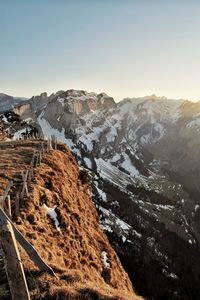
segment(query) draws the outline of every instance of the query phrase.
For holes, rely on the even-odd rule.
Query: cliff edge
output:
[[[34,169],[34,179],[30,185],[28,197],[24,199],[20,209],[19,217],[15,221],[17,227],[26,238],[35,248],[41,256],[54,270],[58,278],[53,277],[48,274],[40,272],[27,256],[21,248],[20,253],[24,266],[30,292],[31,299],[94,299],[137,300],[142,299],[135,294],[128,276],[124,270],[115,252],[110,245],[106,236],[101,229],[98,216],[94,205],[91,198],[91,193],[87,175],[84,170],[80,170],[74,158],[68,148],[60,144],[57,150],[53,150],[43,156],[42,163],[38,167]],[[40,147],[39,141],[22,141],[18,142],[12,142],[1,149],[2,153],[1,160],[7,157],[7,178],[12,179],[14,172],[14,166],[19,167],[19,161],[22,168],[26,168],[26,164],[29,154]],[[9,165],[12,161],[12,169],[9,169]],[[26,154],[25,160],[23,161],[24,154]],[[10,151],[7,149],[12,145]],[[11,174],[8,170],[12,170]]]

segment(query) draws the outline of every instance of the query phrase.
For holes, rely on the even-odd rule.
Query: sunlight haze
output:
[[[78,0],[74,1],[30,0],[6,1],[0,0],[0,69],[0,91],[15,96],[30,97],[45,91],[49,94],[58,90],[81,89],[98,93],[103,91],[112,96],[118,101],[126,97],[137,97],[154,94],[174,99],[179,98],[190,99],[196,101],[200,99],[200,2],[196,1],[144,1],[113,0],[103,1]]]

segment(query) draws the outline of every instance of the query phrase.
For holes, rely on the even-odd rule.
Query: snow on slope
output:
[[[70,149],[73,145],[71,139],[67,139],[65,136],[65,130],[63,127],[61,131],[60,131],[52,127],[44,117],[43,119],[44,111],[42,111],[37,120],[42,130],[44,136],[48,137],[52,137],[54,136],[60,141],[64,143],[69,146]]]
[[[164,100],[162,97],[150,96],[151,97],[135,98],[129,98],[125,99],[119,104],[120,114],[124,115],[128,113],[135,112],[134,117],[136,122],[138,115],[138,114],[151,120],[151,123],[154,123],[155,119],[158,121],[170,120],[174,122],[176,122],[180,116],[181,112],[180,109],[180,105],[186,100],[172,100],[164,98]],[[159,120],[157,119],[158,117],[159,115]]]
[[[198,130],[196,131],[200,131],[200,118],[198,117],[194,119],[187,124],[186,127],[190,128],[194,128]]]
[[[104,217],[105,217],[101,223],[103,225],[101,225],[104,230],[111,232],[113,231],[117,233],[123,240],[123,241],[127,240],[130,230],[137,238],[141,238],[143,236],[135,230],[127,223],[115,216],[111,211],[104,208],[100,206],[99,208],[102,213],[103,213]]]

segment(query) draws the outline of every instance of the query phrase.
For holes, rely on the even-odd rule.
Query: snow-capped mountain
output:
[[[200,260],[198,255],[200,248],[200,169],[199,158],[200,138],[200,102],[195,103],[185,100],[171,100],[161,97],[152,96],[134,99],[125,99],[118,103],[104,93],[99,94],[73,90],[67,90],[45,98],[40,104],[33,99],[24,105],[18,106],[12,112],[24,119],[23,128],[27,127],[26,123],[37,128],[44,136],[55,136],[60,140],[68,145],[80,164],[88,169],[92,177],[93,197],[101,217],[102,226],[106,231],[111,241],[139,292],[149,299],[199,299]],[[17,128],[18,136],[22,129]]]

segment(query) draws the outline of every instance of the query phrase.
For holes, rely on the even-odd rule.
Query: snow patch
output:
[[[24,128],[15,132],[12,139],[15,140],[17,140],[21,138],[22,137],[22,133],[26,133],[27,132],[27,128]]]
[[[163,209],[172,210],[174,207],[170,205],[163,205],[161,204],[157,205],[159,204],[154,204],[155,207],[159,209],[159,208]]]
[[[104,265],[105,268],[108,269],[110,268],[110,264],[108,258],[108,256],[106,255],[108,255],[106,251],[102,251],[102,253],[101,254]]]
[[[7,124],[9,124],[9,122],[7,118],[5,117],[7,116],[3,116],[2,121]]]
[[[48,207],[46,204],[43,204],[43,206],[46,211],[48,216],[54,221],[56,229],[59,231],[60,231],[60,227],[57,217],[57,212],[56,214],[55,210],[57,206],[56,204],[53,208]]]
[[[139,175],[139,172],[132,163],[129,157],[126,153],[123,153],[124,160],[122,164],[121,162],[121,167],[122,167],[130,173],[130,175],[134,176],[135,177]]]
[[[86,166],[90,169],[92,169],[92,163],[90,159],[86,157],[85,156],[84,160],[86,164]]]
[[[191,128],[196,127],[200,127],[200,118],[197,118],[193,120],[186,125],[186,127]]]
[[[60,98],[58,97],[57,101],[61,103],[61,104],[63,108],[64,104],[65,99],[64,98]]]
[[[99,188],[95,185],[96,188],[100,196],[105,203],[107,201],[107,197],[105,193],[106,192],[104,192]]]
[[[60,131],[51,127],[51,126],[47,120],[43,118],[44,112],[44,111],[39,115],[38,120],[38,122],[42,130],[43,134],[49,138],[52,138],[50,137],[54,136],[58,139],[57,140],[62,142],[68,145],[69,147],[72,146],[73,143],[72,142],[70,139],[66,139],[65,134],[65,130],[63,127],[61,131]]]
[[[117,137],[117,130],[112,126],[110,129],[110,130],[106,135],[107,142],[114,142],[116,137]]]
[[[112,163],[116,162],[121,158],[120,154],[116,153],[110,160],[110,162],[114,162]]]

